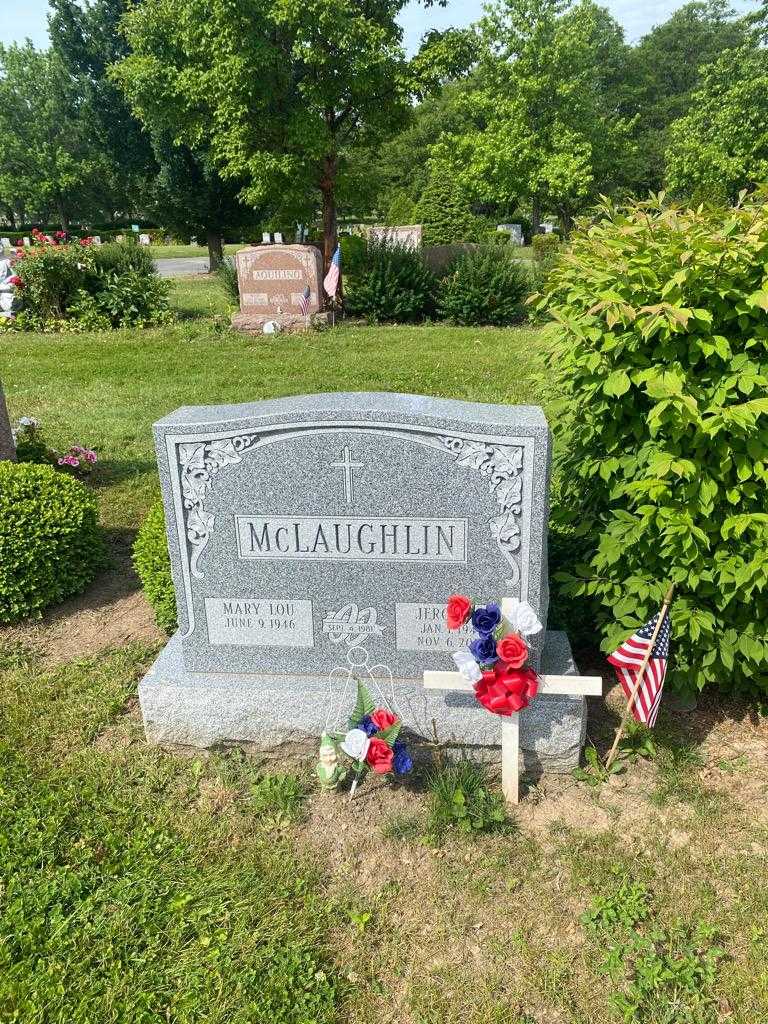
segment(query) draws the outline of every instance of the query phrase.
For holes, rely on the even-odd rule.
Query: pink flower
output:
[[[91,464],[97,463],[97,455],[95,451],[91,450],[86,450],[83,454],[85,461]]]
[[[75,468],[79,467],[80,463],[76,457],[72,455],[68,455],[58,459],[58,464],[62,466],[65,465]]]
[[[23,288],[24,284],[21,278],[17,275],[13,275],[13,276],[9,278],[9,283],[13,286],[17,288]]]

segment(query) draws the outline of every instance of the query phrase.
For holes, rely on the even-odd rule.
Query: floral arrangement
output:
[[[334,744],[352,761],[353,781],[349,797],[353,797],[358,784],[369,770],[382,775],[405,776],[413,770],[413,761],[406,743],[400,737],[402,723],[398,716],[386,707],[376,707],[366,686],[358,681],[356,703],[349,720],[349,728],[345,734],[332,735],[323,733],[318,774],[325,788],[334,788],[347,774],[331,757],[329,742]]]
[[[12,431],[19,461],[38,463],[49,463],[71,472],[76,476],[81,477],[90,473],[98,461],[96,450],[79,445],[72,445],[65,454],[48,446],[43,437],[39,421],[31,417],[21,417]]]
[[[453,653],[453,658],[461,675],[474,686],[474,692],[480,704],[493,713],[507,717],[526,708],[538,692],[539,682],[535,671],[526,665],[530,653],[528,643],[525,638],[541,631],[543,627],[530,604],[512,598],[509,613],[505,619],[498,603],[491,602],[477,607],[466,595],[454,594],[449,598],[447,606],[447,625],[450,630],[457,630],[471,623],[475,636],[466,648]]]

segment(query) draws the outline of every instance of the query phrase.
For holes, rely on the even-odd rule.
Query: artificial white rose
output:
[[[482,672],[476,660],[468,650],[464,649],[452,653],[452,657],[462,677],[468,682],[473,684],[479,681],[482,677]]]
[[[367,754],[370,744],[370,739],[362,729],[352,729],[346,733],[345,737],[340,745],[342,750],[351,758],[356,761],[363,761]]]
[[[510,607],[505,616],[512,629],[524,636],[529,636],[541,632],[544,628],[532,607],[527,603],[513,597],[510,601]]]

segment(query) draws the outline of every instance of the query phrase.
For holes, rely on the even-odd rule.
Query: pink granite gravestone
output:
[[[316,246],[292,244],[288,245],[263,245],[250,247],[239,251],[236,258],[240,296],[240,313],[233,316],[232,323],[236,329],[248,332],[262,334],[266,323],[276,321],[283,330],[302,330],[322,317],[322,255]],[[310,291],[307,315],[302,312],[301,303],[306,287]]]

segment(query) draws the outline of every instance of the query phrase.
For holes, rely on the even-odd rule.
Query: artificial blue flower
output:
[[[476,608],[472,615],[472,625],[477,632],[482,635],[488,635],[493,633],[500,624],[502,619],[501,610],[499,604],[490,601],[486,606],[482,607]]]
[[[365,715],[360,721],[356,727],[364,731],[369,738],[378,732],[380,730],[373,721],[370,715]]]
[[[490,634],[482,634],[469,644],[469,650],[473,656],[480,665],[491,665],[498,661],[498,657],[495,638]]]
[[[411,772],[413,768],[413,761],[404,742],[398,739],[393,745],[393,765],[395,773],[399,775],[407,774]]]

